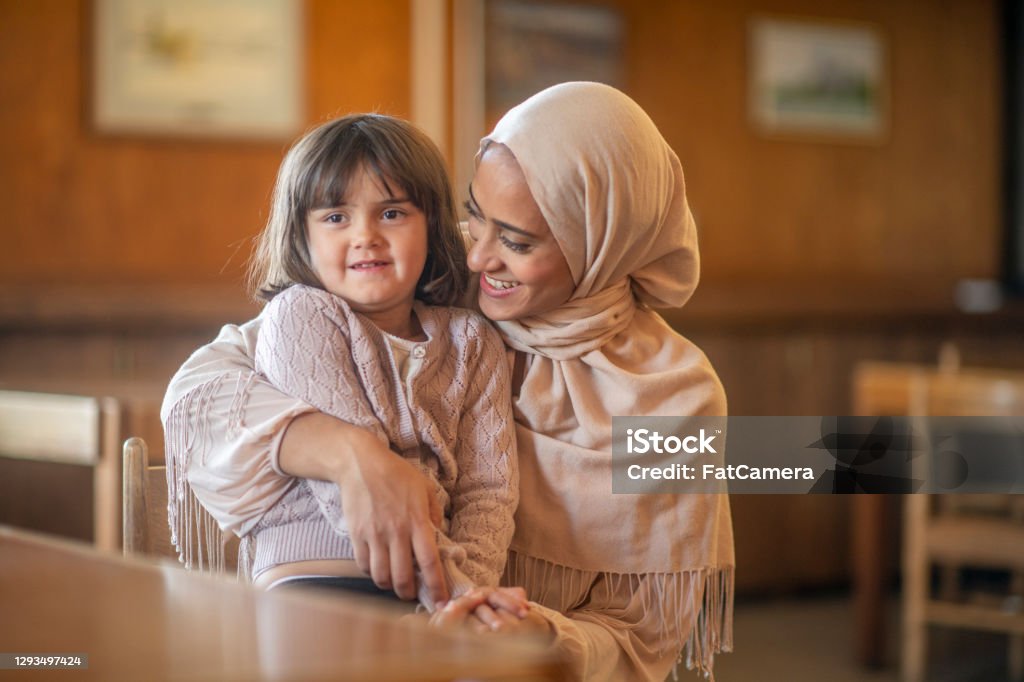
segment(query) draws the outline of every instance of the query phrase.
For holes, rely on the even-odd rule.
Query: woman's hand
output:
[[[362,570],[372,576],[376,585],[382,589],[393,589],[402,599],[414,599],[417,595],[415,567],[419,567],[434,602],[447,600],[449,595],[436,542],[435,529],[441,525],[441,512],[427,478],[410,463],[374,438],[360,450],[344,473],[334,479],[340,488],[344,518],[348,524],[357,563]]]
[[[435,537],[435,528],[441,526],[442,512],[433,496],[430,482],[411,464],[393,452],[370,431],[346,423],[324,414],[316,412],[298,416],[287,428],[280,447],[279,466],[288,475],[336,482],[340,490],[344,516],[348,524],[358,565],[383,589],[393,589],[403,600],[417,597],[415,566],[420,568],[423,580],[435,602],[445,602],[449,597]]]
[[[476,588],[452,600],[432,615],[430,621],[431,625],[442,628],[469,627],[480,633],[525,634],[548,636],[553,634],[549,622],[535,610],[531,609],[523,588]]]

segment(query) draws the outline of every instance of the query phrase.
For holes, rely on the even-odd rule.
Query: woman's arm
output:
[[[526,610],[518,610],[515,601],[509,607],[507,593],[518,588],[477,589],[453,600],[430,619],[433,625],[447,629],[459,625],[502,634],[525,634],[547,639],[564,661],[572,680],[630,680],[662,682],[678,661],[679,639],[672,624],[661,619],[651,609],[653,594],[644,595],[640,590],[647,589],[657,577],[641,578],[642,584],[633,591],[634,579],[618,579],[612,586],[606,577],[600,577],[590,588],[590,597],[580,600],[586,605],[563,613],[531,601]]]
[[[344,514],[360,569],[373,577],[376,584],[384,589],[392,589],[403,599],[415,599],[417,592],[413,559],[419,569],[432,602],[442,602],[448,599],[448,591],[435,536],[435,528],[441,525],[442,513],[423,475],[410,463],[388,451],[380,453],[381,443],[370,432],[321,413],[316,412],[293,419],[285,434],[280,453],[280,468],[299,477],[338,482],[341,493]],[[336,457],[332,453],[345,453]]]
[[[639,625],[629,622],[632,618],[597,610],[574,610],[564,614],[531,602],[530,611],[546,619],[552,634],[552,646],[563,656],[573,680],[627,680],[663,682],[676,665],[679,655],[676,649],[662,649],[659,645],[663,635],[647,620]]]
[[[223,529],[244,536],[291,487],[293,479],[279,468],[276,458],[286,429],[294,417],[311,412],[312,408],[279,392],[255,373],[252,359],[260,323],[258,318],[242,326],[226,325],[215,340],[195,352],[172,378],[163,402],[161,417],[165,428],[166,456],[169,465],[182,468],[195,495]]]

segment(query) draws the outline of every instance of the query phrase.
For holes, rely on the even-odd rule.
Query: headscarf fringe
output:
[[[202,464],[211,447],[208,423],[204,420],[189,420],[189,414],[205,413],[225,377],[221,376],[191,391],[175,404],[165,421],[165,455],[168,496],[167,514],[171,533],[171,541],[178,553],[179,560],[186,569],[209,573],[223,573],[226,567],[225,548],[228,538],[220,529],[216,521],[199,502],[188,483],[187,474],[193,457],[198,455]],[[236,392],[231,413],[241,412],[234,404],[245,404]],[[247,390],[251,383],[239,377],[240,391]]]
[[[627,589],[632,599],[639,599],[645,617],[659,619],[657,630],[663,635],[657,644],[663,652],[671,648],[680,652],[679,659],[690,670],[695,669],[713,682],[714,654],[733,651],[734,568],[730,566],[668,572],[622,573],[578,569],[511,550],[503,581],[504,586],[532,586],[531,599],[563,614],[584,607],[584,602],[597,604],[606,603]],[[552,592],[555,585],[559,587],[557,595]],[[636,627],[642,623],[628,623]]]

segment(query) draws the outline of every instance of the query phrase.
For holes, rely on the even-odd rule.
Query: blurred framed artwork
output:
[[[532,0],[453,0],[453,56],[452,60],[453,124],[453,167],[457,187],[466,187],[473,176],[474,160],[480,140],[510,108],[549,86],[566,81],[583,80],[596,81],[623,88],[625,77],[623,53],[625,28],[621,12],[613,6]]]
[[[102,133],[266,139],[290,138],[303,126],[303,28],[302,3],[291,0],[93,0],[94,23],[91,106],[93,128]]]
[[[623,29],[620,13],[610,7],[522,0],[485,0],[484,91],[488,127],[494,124],[506,111],[536,93],[552,85],[567,81],[597,81],[621,88],[623,79],[622,41]]]
[[[885,136],[887,121],[887,82],[885,45],[879,30],[873,26],[852,22],[828,22],[757,16],[750,23],[749,46],[750,67],[749,84],[750,115],[755,128],[766,134],[827,136],[855,141],[877,142]]]

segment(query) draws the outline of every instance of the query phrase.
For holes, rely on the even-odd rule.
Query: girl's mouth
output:
[[[385,261],[379,260],[369,260],[365,261],[361,261],[348,266],[352,269],[358,271],[371,271],[378,270],[390,264]]]

